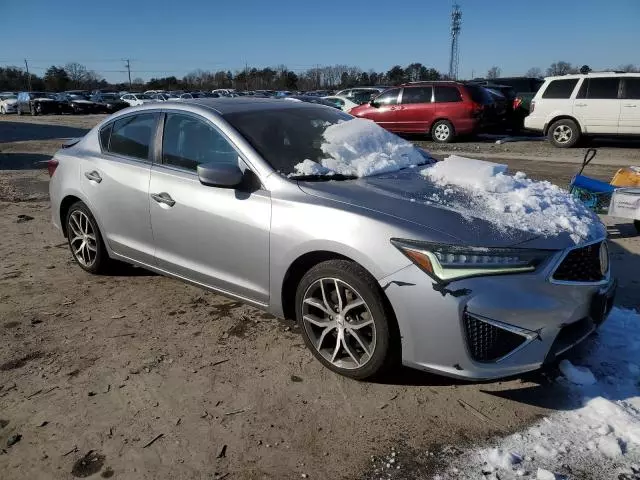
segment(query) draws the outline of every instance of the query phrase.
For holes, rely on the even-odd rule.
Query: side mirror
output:
[[[235,188],[242,182],[243,174],[241,170],[237,165],[230,163],[206,163],[197,166],[197,172],[200,182],[204,185],[223,188]]]
[[[370,100],[369,105],[375,108],[378,108],[379,106],[379,104],[375,102],[375,99],[371,99],[373,100]]]

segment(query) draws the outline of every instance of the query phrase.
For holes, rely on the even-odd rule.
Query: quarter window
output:
[[[168,113],[166,117],[164,128],[162,160],[164,164],[195,171],[199,164],[212,162],[238,164],[238,155],[234,148],[225,137],[212,126],[204,121],[200,120],[188,115]]]
[[[114,122],[108,147],[108,151],[112,153],[144,160],[149,160],[150,147],[156,123],[156,114],[150,114],[142,114],[125,117]]]
[[[625,99],[640,99],[640,77],[626,77],[624,81],[625,83]]]
[[[375,103],[379,105],[396,105],[397,103],[398,96],[400,89],[396,88],[385,91],[382,94],[375,98]]]
[[[432,86],[426,87],[414,87],[404,88],[403,92],[402,103],[405,104],[431,103],[432,95]]]
[[[578,93],[577,98],[596,99],[618,99],[619,77],[601,77],[599,78],[585,78]]]
[[[561,79],[551,81],[542,95],[542,98],[559,99],[569,99],[578,81],[578,79]]]
[[[100,143],[103,150],[108,150],[111,131],[113,124],[111,123],[103,127],[100,131]]]
[[[462,101],[462,97],[457,87],[451,86],[435,86],[435,101],[440,103],[444,102],[445,103],[457,102]]]

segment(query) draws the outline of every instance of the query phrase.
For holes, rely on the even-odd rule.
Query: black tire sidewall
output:
[[[105,248],[99,228],[96,221],[88,207],[82,202],[80,201],[73,204],[69,209],[65,218],[67,234],[67,241],[72,255],[77,264],[85,271],[96,274],[104,272],[108,262],[108,255]],[[96,261],[89,267],[88,267],[79,262],[74,253],[71,244],[71,234],[69,225],[71,214],[75,211],[81,211],[87,216],[95,233],[96,241]]]
[[[444,120],[439,120],[433,124],[430,131],[432,139],[435,143],[452,143],[454,136],[454,131],[453,126],[450,121]],[[449,131],[449,136],[444,140],[440,140],[436,138],[435,134],[435,130],[437,126],[442,124],[448,125]]]
[[[581,134],[578,126],[576,122],[572,120],[568,119],[562,119],[555,122],[549,127],[548,134],[548,139],[550,143],[556,147],[561,148],[570,148],[576,145],[580,139]],[[571,139],[566,143],[557,143],[553,135],[554,130],[561,125],[566,125],[571,129],[572,133]]]
[[[346,260],[329,260],[313,267],[303,276],[297,287],[295,299],[295,306],[296,318],[301,330],[306,345],[323,365],[335,372],[354,379],[365,379],[380,375],[388,370],[399,358],[396,354],[399,349],[396,337],[395,319],[378,284],[366,270],[354,262]],[[307,290],[312,284],[320,278],[337,278],[347,283],[357,291],[370,309],[376,330],[376,344],[374,352],[370,360],[362,367],[350,370],[336,367],[324,358],[316,349],[306,331],[302,318],[302,301]]]

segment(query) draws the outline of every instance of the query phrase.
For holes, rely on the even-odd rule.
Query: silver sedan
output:
[[[49,162],[53,223],[61,229],[79,266],[90,273],[104,273],[114,260],[131,263],[243,301],[281,317],[296,319],[308,348],[327,368],[358,380],[377,375],[398,364],[468,379],[488,379],[534,370],[585,338],[605,319],[611,307],[615,285],[610,274],[604,229],[576,246],[566,235],[542,236],[512,229],[507,233],[494,229],[488,222],[409,197],[408,193],[429,196],[429,185],[414,167],[361,178],[306,167],[332,152],[322,151],[323,130],[353,118],[339,110],[312,104],[265,99],[222,98],[148,104],[126,109],[107,118],[81,139],[69,143]],[[421,151],[422,164],[434,161]]]

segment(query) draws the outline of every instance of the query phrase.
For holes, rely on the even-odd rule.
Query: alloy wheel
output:
[[[68,230],[70,237],[69,243],[74,256],[80,264],[86,267],[90,267],[95,263],[97,255],[97,250],[96,235],[88,216],[80,210],[75,210],[69,215]]]
[[[441,141],[445,141],[449,136],[450,135],[450,131],[449,127],[445,124],[439,124],[441,125],[437,125],[434,131],[434,134],[437,139]]]
[[[555,141],[560,144],[564,144],[570,141],[573,135],[572,129],[568,125],[561,124],[556,127],[553,132],[553,136]]]
[[[335,366],[342,369],[353,369],[360,368],[369,362],[376,347],[376,329],[371,311],[362,297],[352,286],[337,278],[321,278],[310,285],[303,297],[302,314],[303,325],[313,346],[323,358]]]

